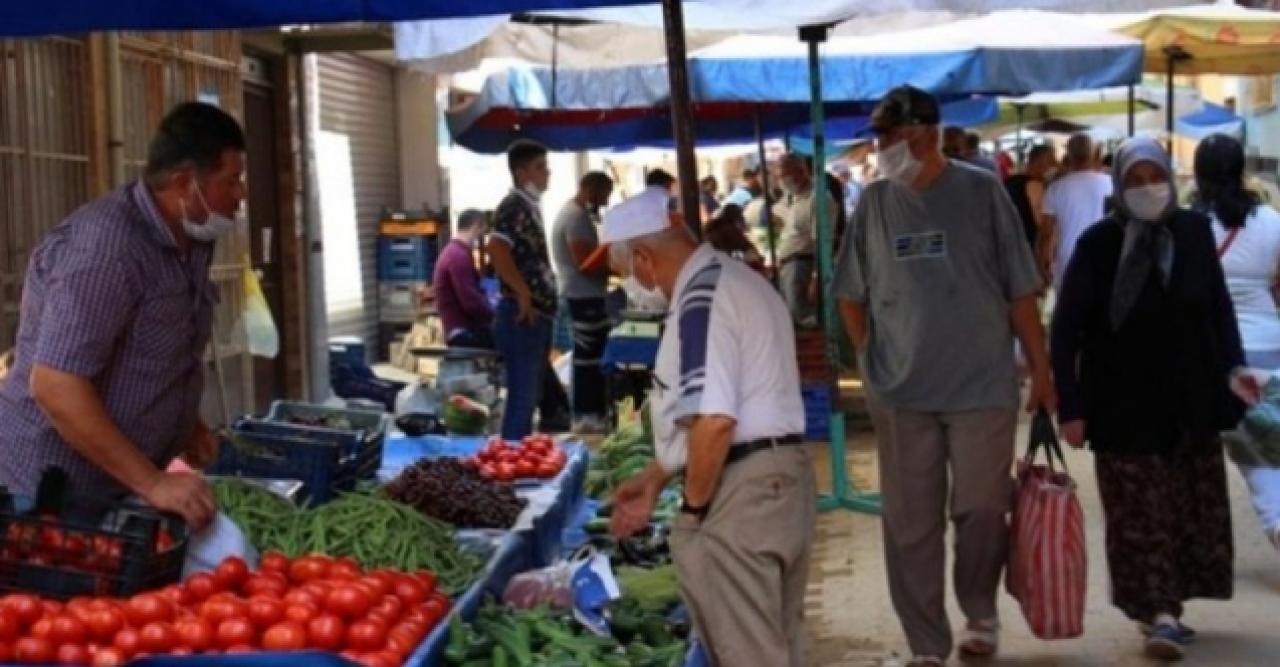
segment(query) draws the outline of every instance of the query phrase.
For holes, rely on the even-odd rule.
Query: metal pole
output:
[[[1128,137],[1132,138],[1135,134],[1136,129],[1135,112],[1135,85],[1129,85],[1127,90],[1128,96],[1128,116],[1127,121]]]
[[[695,137],[688,78],[682,6],[680,0],[663,0],[664,27],[670,88],[670,104],[677,161],[681,209],[686,223],[696,239],[702,239],[700,204],[697,181],[697,168],[694,151]]]
[[[759,159],[759,169],[764,205],[762,209],[762,221],[756,221],[757,225],[762,222],[767,231],[771,271],[771,280],[775,289],[779,289],[776,244],[776,231],[773,224],[772,207],[773,205],[768,175],[768,169],[766,152],[759,107],[757,104],[754,108],[754,123]]]
[[[1176,59],[1170,56],[1167,62],[1166,110],[1167,149],[1171,154],[1173,150],[1174,116],[1174,75],[1176,64]]]
[[[124,120],[123,79],[119,33],[112,30],[105,35],[106,55],[105,65],[108,90],[108,123],[109,131],[107,144],[110,182],[112,188],[122,186],[127,178],[125,166],[124,144],[125,126]]]
[[[559,23],[553,25],[552,33],[553,37],[551,64],[551,82],[550,105],[553,110],[557,107],[558,71],[558,41],[560,25]]]
[[[309,395],[311,401],[321,402],[328,398],[331,392],[329,372],[329,352],[324,275],[323,234],[317,165],[316,135],[319,129],[319,114],[318,75],[314,61],[308,59],[299,42],[289,48],[296,68],[297,124],[302,155],[301,163],[305,194],[302,200],[302,219],[305,247],[304,258],[307,281],[307,299],[306,322],[310,337],[308,349]]]
[[[819,510],[848,509],[876,514],[880,512],[879,495],[862,495],[852,488],[847,471],[844,414],[838,407],[839,338],[843,335],[837,320],[832,281],[834,257],[834,239],[825,170],[825,137],[823,99],[821,80],[820,44],[826,40],[830,26],[803,26],[799,32],[800,39],[808,44],[809,73],[811,94],[811,118],[815,174],[814,191],[818,249],[818,274],[821,287],[822,313],[826,341],[826,355],[831,375],[829,432],[832,475],[832,494],[819,500]]]
[[[1019,171],[1023,170],[1025,166],[1026,152],[1023,143],[1024,115],[1025,105],[1019,104],[1014,105],[1016,115],[1016,138],[1017,148],[1016,153],[1018,157],[1018,167]]]

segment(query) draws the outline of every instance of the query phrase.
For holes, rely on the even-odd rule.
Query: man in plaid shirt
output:
[[[101,496],[134,494],[158,509],[175,512],[199,529],[215,514],[216,504],[208,484],[196,474],[164,472],[171,460],[180,455],[198,469],[215,455],[217,441],[198,415],[203,383],[202,357],[211,332],[212,312],[219,296],[208,276],[216,239],[235,228],[232,219],[244,196],[245,140],[238,122],[215,106],[188,102],[169,112],[152,141],[143,178],[82,207],[52,231],[34,251],[26,274],[14,366],[0,391],[0,483],[19,496],[33,496],[42,472],[51,465],[64,469],[78,492]]]

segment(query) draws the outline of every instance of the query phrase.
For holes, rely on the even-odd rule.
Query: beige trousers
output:
[[[969,620],[986,621],[997,617],[996,595],[1008,552],[1007,514],[1012,509],[1013,485],[1011,468],[1017,419],[1016,408],[943,413],[927,413],[898,409],[869,399],[878,445],[886,567],[891,599],[914,655],[948,657],[954,645],[945,607],[945,541],[947,510],[955,529],[953,584],[960,608]]]
[[[811,456],[803,446],[789,446],[758,452],[726,468],[706,519],[702,521],[685,514],[678,515],[670,541],[683,597],[689,609],[693,625],[715,667],[807,667],[803,609],[816,514],[816,489]]]

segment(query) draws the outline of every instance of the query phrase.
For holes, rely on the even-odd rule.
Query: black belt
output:
[[[780,265],[784,265],[793,261],[802,260],[806,260],[811,261],[815,259],[815,255],[811,253],[797,253],[779,261]]]
[[[726,459],[726,465],[734,464],[761,450],[779,447],[799,445],[804,444],[803,436],[796,434],[773,438],[764,438],[742,443],[735,443],[730,447]]]

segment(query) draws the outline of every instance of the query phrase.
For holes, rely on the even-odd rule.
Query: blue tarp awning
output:
[[[859,116],[858,109],[830,108],[838,104],[867,106],[898,85],[908,83],[948,98],[982,94],[1020,95],[1035,92],[1101,88],[1139,83],[1141,76],[1143,47],[1137,40],[1098,29],[1062,15],[1022,10],[995,13],[976,19],[900,33],[832,38],[822,48],[822,85],[830,116]],[[597,148],[606,145],[646,145],[670,139],[668,78],[665,63],[596,68],[513,67],[490,76],[473,102],[449,113],[449,128],[458,144],[483,152],[501,151],[514,137],[540,138],[532,132],[545,125],[555,125],[563,149]],[[740,35],[691,54],[688,61],[690,92],[696,110],[740,108],[742,115],[698,116],[697,131],[700,140],[713,141],[753,136],[753,111],[756,105],[774,105],[781,118],[762,117],[767,130],[787,129],[806,123],[810,93],[807,46],[789,37]],[[586,121],[575,131],[588,144],[569,144],[578,120]],[[627,114],[630,125],[614,123]]]
[[[508,14],[536,10],[559,10],[619,6],[639,4],[643,0],[198,0],[49,0],[43,3],[24,0],[0,0],[0,37],[18,37],[106,30],[203,30],[346,22],[385,22]]]
[[[1213,134],[1226,134],[1240,138],[1243,132],[1244,120],[1226,108],[1206,101],[1200,111],[1179,117],[1176,122],[1176,133],[1194,139],[1202,139]]]

